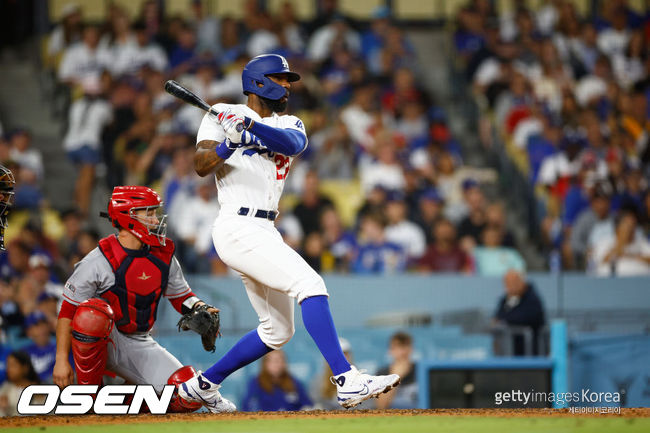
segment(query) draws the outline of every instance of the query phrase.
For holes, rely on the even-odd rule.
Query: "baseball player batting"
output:
[[[188,285],[178,262],[174,256],[174,243],[166,237],[166,216],[162,214],[162,201],[156,192],[144,186],[121,186],[114,189],[105,215],[119,231],[117,235],[111,235],[99,241],[99,245],[78,263],[65,285],[62,304],[56,328],[57,352],[53,375],[54,382],[61,387],[71,384],[75,376],[67,357],[72,349],[78,384],[101,385],[105,371],[109,370],[133,384],[152,384],[158,393],[165,384],[178,384],[195,376],[197,372],[190,366],[184,366],[171,354],[154,340],[149,333],[154,324],[160,300],[165,296],[176,310],[189,317],[198,310],[205,310],[218,316],[218,310],[207,305],[196,297]],[[201,404],[185,401],[174,394],[169,409],[175,412],[190,412],[199,409]],[[236,407],[223,398],[220,408],[224,411],[232,411]]]
[[[333,371],[332,383],[337,387],[339,404],[348,409],[399,385],[399,375],[372,376],[359,371],[348,363],[341,349],[328,304],[328,293],[323,280],[294,250],[285,243],[274,225],[279,201],[293,159],[306,149],[307,139],[303,122],[295,116],[277,114],[286,110],[291,83],[301,79],[298,74],[291,71],[285,57],[268,53],[254,58],[245,67],[242,74],[243,91],[248,96],[247,105],[217,104],[204,117],[198,132],[194,166],[200,177],[215,173],[221,209],[213,225],[213,241],[220,258],[230,267],[240,274],[251,303],[258,315],[260,324],[235,344],[228,353],[209,369],[182,384],[177,391],[184,400],[203,403],[211,412],[223,411],[225,406],[218,390],[223,380],[233,372],[287,343],[294,334],[294,298],[301,307],[304,325]]]

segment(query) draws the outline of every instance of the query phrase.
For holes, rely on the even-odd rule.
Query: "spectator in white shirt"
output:
[[[379,103],[376,97],[376,90],[373,85],[369,84],[360,87],[356,89],[351,103],[341,111],[340,117],[346,127],[351,139],[357,144],[367,151],[372,151],[374,144],[374,139],[370,131],[377,123],[377,115],[376,111]]]
[[[191,246],[198,257],[198,261],[207,263],[206,259],[212,248],[212,225],[219,212],[219,205],[213,179],[208,178],[202,180],[197,187],[196,194],[187,200],[181,214],[181,218],[182,224],[178,224],[176,227],[177,234],[185,243]],[[209,266],[199,264],[195,263],[193,271],[198,272],[209,270]]]
[[[562,151],[546,157],[542,162],[537,179],[537,183],[545,186],[551,188],[555,187],[560,182],[565,182],[572,176],[576,175],[580,168],[580,158],[577,158],[585,144],[584,138],[579,134],[572,133],[567,135],[562,139],[561,146]]]
[[[264,18],[264,19],[257,21],[259,27],[251,34],[247,42],[246,51],[249,57],[255,57],[262,54],[270,52],[280,47],[280,40],[274,31],[274,24],[272,18],[266,13],[261,14]]]
[[[399,192],[395,192],[389,194],[386,206],[386,213],[388,224],[385,229],[385,234],[387,240],[401,246],[407,254],[409,262],[415,262],[423,255],[426,249],[426,237],[424,231],[415,223],[407,219],[407,208],[404,195]]]
[[[115,58],[112,69],[112,73],[117,76],[133,74],[137,73],[142,67],[147,66],[156,71],[162,72],[166,70],[168,65],[166,54],[159,45],[150,42],[149,37],[146,31],[146,26],[144,22],[140,21],[133,25],[134,34],[129,38],[128,42],[114,47],[114,56]]]
[[[628,89],[636,82],[641,80],[646,76],[645,61],[646,56],[644,52],[644,36],[642,31],[636,31],[631,36],[629,44],[624,53],[620,54],[614,55],[612,61],[613,68],[617,81],[623,88]]]
[[[625,10],[618,10],[612,18],[612,26],[600,32],[597,41],[599,49],[605,54],[611,57],[615,55],[623,54],[627,46],[630,39],[630,33],[627,27],[627,20]]]
[[[637,231],[638,219],[634,211],[630,210],[623,210],[620,215],[615,232],[594,246],[593,256],[596,267],[595,271],[597,276],[623,276],[650,275],[650,243],[642,233]]]
[[[117,57],[117,52],[126,46],[133,42],[134,36],[131,30],[130,19],[124,10],[113,2],[109,7],[108,15],[107,30],[100,39],[99,46],[106,47],[112,50],[114,58]]]
[[[305,46],[305,41],[301,30],[301,26],[296,15],[294,5],[292,2],[286,1],[282,3],[281,10],[279,14],[282,18],[280,22],[281,29],[279,31],[279,36],[283,46],[287,46],[292,53],[303,53]]]
[[[581,78],[575,86],[574,93],[577,101],[581,106],[586,107],[592,105],[605,95],[607,91],[607,85],[610,80],[612,75],[610,59],[606,56],[602,55],[596,59],[592,73]]]
[[[361,186],[364,194],[368,194],[375,186],[380,186],[388,190],[404,190],[406,183],[403,168],[398,159],[397,150],[394,138],[392,131],[386,130],[377,134],[375,148],[373,152],[375,156],[365,155],[359,165],[359,174],[361,182]]]
[[[63,141],[63,146],[67,155],[77,168],[77,178],[75,188],[75,200],[81,213],[86,216],[89,210],[91,193],[94,184],[95,166],[101,162],[101,135],[103,130],[112,120],[112,109],[110,104],[103,96],[103,84],[99,79],[89,78],[84,81],[84,97],[77,100],[71,105],[69,113],[69,127]]]
[[[331,22],[316,30],[312,35],[308,43],[307,50],[307,57],[314,62],[321,62],[329,58],[334,48],[335,43],[341,43],[350,51],[356,54],[360,51],[361,45],[359,36],[355,31],[351,30],[343,17],[337,14]]]
[[[220,23],[218,18],[207,13],[204,8],[202,0],[192,0],[191,8],[192,12],[191,22],[196,29],[197,41],[197,47],[200,52],[206,52],[215,53],[218,51],[220,35]]]
[[[36,176],[38,180],[42,180],[44,172],[43,166],[42,155],[40,151],[31,147],[31,135],[27,130],[19,129],[12,133],[10,141],[11,145],[10,158],[21,166],[21,170],[27,169],[33,172]]]
[[[99,45],[100,39],[100,30],[98,26],[94,24],[87,24],[84,28],[82,41],[73,45],[65,51],[64,55],[59,68],[58,75],[59,80],[70,85],[78,85],[85,79],[99,79],[103,71],[109,70],[113,61],[112,55],[109,49]]]

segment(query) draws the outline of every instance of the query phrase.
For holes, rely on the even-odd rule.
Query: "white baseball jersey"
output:
[[[253,209],[270,210],[277,210],[278,205],[291,164],[294,158],[290,156],[286,156],[255,145],[251,145],[239,148],[227,159],[225,163],[216,173],[216,181],[220,207],[248,207]],[[278,115],[274,113],[269,117],[262,118],[253,110],[244,104],[215,104],[212,109],[220,112],[230,109],[253,120],[275,128],[293,129],[305,134],[304,126],[301,120],[295,116],[289,115]],[[217,123],[213,115],[206,114],[203,119],[197,135],[197,143],[207,139],[221,143],[226,137],[222,126]]]
[[[222,261],[241,276],[251,303],[259,317],[258,335],[267,346],[276,349],[286,343],[294,333],[294,304],[296,299],[300,302],[310,296],[327,296],[327,290],[323,280],[305,261],[299,254],[284,242],[273,221],[254,217],[252,212],[243,217],[236,211],[242,207],[261,210],[276,210],[293,157],[271,152],[257,144],[237,149],[216,173],[216,181],[219,195],[220,213],[212,227],[212,237],[216,251]],[[303,123],[295,116],[274,114],[263,119],[255,112],[245,105],[216,104],[213,108],[220,112],[229,108],[256,121],[277,128],[289,128],[305,133]],[[226,138],[223,128],[217,123],[212,115],[205,115],[197,135],[197,143],[206,140],[221,142]]]

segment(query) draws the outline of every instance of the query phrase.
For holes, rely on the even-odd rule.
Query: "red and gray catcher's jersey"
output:
[[[106,256],[99,247],[95,248],[76,265],[64,288],[63,296],[66,301],[75,306],[92,297],[102,297],[108,301],[116,314],[116,327],[121,331],[127,333],[145,333],[149,331],[155,320],[158,304],[162,296],[171,299],[179,298],[188,295],[191,291],[176,258],[172,256],[167,263],[151,254],[123,249],[118,244],[114,248],[116,254]]]

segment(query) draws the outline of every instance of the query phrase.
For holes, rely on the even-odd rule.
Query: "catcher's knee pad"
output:
[[[78,306],[72,321],[72,338],[71,343],[78,384],[101,385],[107,361],[109,336],[114,324],[114,314],[112,308],[105,300],[98,298],[91,298]]]
[[[264,322],[263,322],[258,326],[257,331],[260,338],[264,344],[273,349],[279,349],[291,339],[295,332],[295,328],[292,321],[290,325],[278,325],[278,323],[273,323],[269,320]]]
[[[294,284],[297,294],[297,302],[300,303],[306,298],[316,296],[328,296],[327,288],[322,277],[312,270],[300,278],[298,278]]]
[[[168,407],[168,412],[180,413],[187,412],[193,412],[201,408],[201,403],[189,402],[183,399],[178,394],[176,389]],[[167,384],[176,385],[177,387],[182,383],[187,381],[194,377],[197,373],[195,369],[191,366],[184,366],[175,371],[167,380]]]

